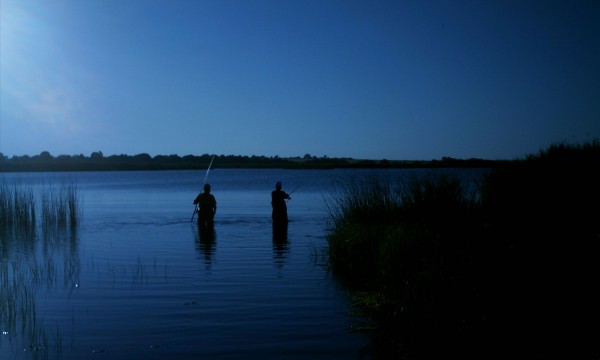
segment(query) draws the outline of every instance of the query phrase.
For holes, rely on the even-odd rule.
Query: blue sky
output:
[[[181,155],[195,154],[287,156],[320,156],[372,159],[427,160],[448,156],[458,158],[511,159],[534,153],[556,142],[583,143],[600,138],[600,1],[455,1],[249,0],[0,0],[0,151],[6,155],[36,155],[45,150],[56,156],[85,154],[100,150],[106,155],[120,154]]]

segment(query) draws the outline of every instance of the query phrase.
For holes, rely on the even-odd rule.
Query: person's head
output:
[[[204,187],[204,192],[206,193],[210,193],[211,187],[209,184],[205,184]]]
[[[281,181],[277,181],[275,185],[275,186],[277,190],[281,190],[282,186],[282,185]]]

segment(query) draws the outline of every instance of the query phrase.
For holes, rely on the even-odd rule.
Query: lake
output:
[[[361,176],[403,177],[436,170],[338,170],[212,169],[207,177],[218,204],[213,233],[200,231],[192,220],[194,198],[200,192],[207,172],[203,171],[146,171],[0,174],[0,183],[17,183],[38,193],[48,188],[48,184],[69,183],[77,186],[81,215],[77,228],[48,231],[38,227],[36,234],[1,233],[0,262],[1,301],[0,328],[0,359],[7,359],[253,359],[367,359],[369,340],[365,334],[349,331],[361,321],[349,315],[352,311],[345,292],[328,271],[326,234],[329,219],[327,204],[337,183]],[[286,233],[274,233],[271,220],[270,194],[277,179],[283,182],[283,190],[293,193],[288,204],[289,224]],[[451,170],[445,171],[470,176],[482,170]]]

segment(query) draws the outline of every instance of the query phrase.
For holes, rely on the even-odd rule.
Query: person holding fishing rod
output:
[[[210,194],[211,188],[210,184],[204,184],[204,192],[199,194],[194,200],[193,204],[197,206],[198,221],[198,225],[208,229],[214,225],[214,218],[216,211],[217,207],[217,203],[214,195]]]
[[[272,218],[274,223],[280,224],[284,224],[288,222],[287,207],[285,200],[292,200],[289,194],[282,190],[282,185],[281,181],[277,181],[275,185],[275,190],[271,194],[272,199],[271,203],[272,207]]]
[[[198,225],[204,228],[211,228],[214,224],[214,218],[217,208],[217,203],[214,195],[210,194],[211,188],[210,184],[207,183],[208,175],[214,160],[214,154],[207,169],[207,171],[204,180],[204,192],[199,194],[194,200],[193,203],[196,206],[192,215],[192,222],[196,212],[198,215]]]

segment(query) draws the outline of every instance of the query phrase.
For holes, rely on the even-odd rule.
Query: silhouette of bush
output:
[[[599,190],[600,178],[596,170],[600,157],[598,141],[581,146],[554,145],[536,155],[500,164],[483,175],[476,192],[469,194],[456,178],[442,176],[413,179],[404,185],[378,179],[347,183],[340,186],[328,206],[333,226],[327,235],[332,272],[351,290],[356,304],[374,325],[373,357],[378,358],[429,358],[443,355],[470,358],[508,357],[543,358],[559,354],[597,358],[600,352],[597,342],[598,331],[587,330],[600,319],[597,308],[600,298],[596,293],[600,233]],[[574,333],[578,341],[569,341]]]

